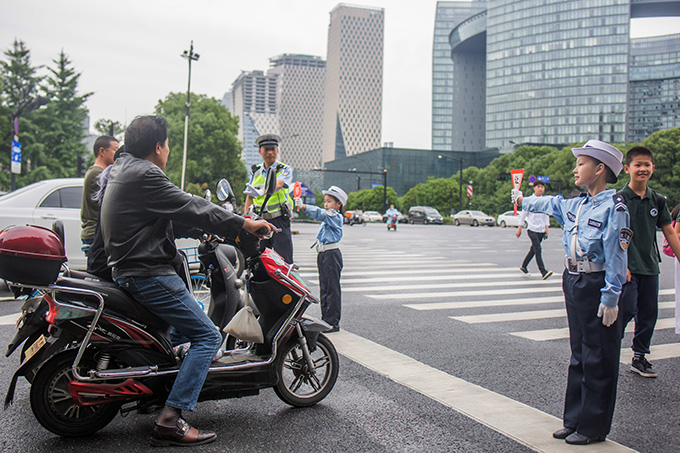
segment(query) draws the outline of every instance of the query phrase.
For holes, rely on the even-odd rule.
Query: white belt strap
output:
[[[578,242],[577,236],[578,232],[578,226],[581,212],[584,205],[587,199],[585,198],[580,204],[577,211],[574,227],[573,225],[571,232],[570,254],[571,260],[575,262],[580,259],[585,255]]]
[[[337,249],[339,248],[339,243],[337,242],[335,243],[331,243],[327,244],[317,243],[314,246],[318,254],[326,251]]]

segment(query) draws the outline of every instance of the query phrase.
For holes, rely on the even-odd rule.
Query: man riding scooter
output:
[[[396,232],[396,226],[398,221],[398,217],[399,211],[395,209],[394,205],[392,204],[391,204],[389,209],[387,210],[385,214],[387,215],[387,228],[388,232],[392,227]]]
[[[232,214],[202,198],[186,193],[172,183],[162,171],[167,163],[169,152],[166,119],[161,116],[143,116],[135,118],[125,132],[126,154],[116,161],[112,168],[101,208],[101,225],[105,249],[115,282],[130,293],[137,302],[174,327],[176,333],[189,339],[192,345],[181,366],[165,405],[155,423],[151,443],[158,446],[203,444],[214,441],[217,434],[192,428],[182,417],[181,410],[194,410],[211,362],[222,341],[222,335],[192,297],[171,263],[177,252],[174,241],[173,222],[181,223],[232,239],[243,229],[261,237],[276,228],[265,220],[255,221]]]

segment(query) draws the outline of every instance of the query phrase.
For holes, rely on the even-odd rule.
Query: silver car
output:
[[[459,212],[453,216],[453,221],[456,226],[458,226],[462,224],[466,224],[474,226],[483,225],[494,226],[496,220],[492,217],[487,215],[481,211],[464,210]]]

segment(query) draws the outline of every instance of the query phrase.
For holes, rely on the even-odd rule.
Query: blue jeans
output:
[[[165,404],[183,410],[194,410],[212,360],[222,343],[222,337],[217,328],[202,310],[179,276],[175,275],[168,276],[134,277],[114,277],[117,284],[130,293],[136,301],[160,318],[172,325],[177,334],[187,338],[191,341],[191,346],[182,363],[170,393]]]

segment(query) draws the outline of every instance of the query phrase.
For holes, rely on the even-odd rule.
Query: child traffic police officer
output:
[[[563,284],[569,328],[571,353],[562,429],[552,434],[554,438],[565,439],[567,443],[582,445],[604,441],[610,430],[615,403],[619,365],[621,336],[617,325],[618,301],[622,286],[626,282],[627,248],[632,236],[629,226],[629,215],[622,196],[613,189],[606,190],[606,183],[613,183],[622,169],[622,153],[613,146],[598,140],[590,140],[581,148],[571,148],[577,160],[574,172],[576,186],[587,186],[587,192],[571,199],[551,196],[523,198],[520,190],[512,189],[512,199],[525,210],[545,213],[554,217],[563,227],[562,241],[566,252]]]
[[[338,332],[341,313],[341,295],[340,278],[343,265],[342,255],[339,249],[339,243],[342,237],[343,216],[342,209],[347,201],[347,195],[340,187],[332,186],[327,190],[323,190],[324,198],[324,210],[316,206],[302,204],[302,198],[295,198],[295,206],[303,209],[306,214],[313,218],[322,222],[313,247],[318,251],[317,260],[320,288],[320,299],[322,315],[322,320],[331,325],[331,329],[326,332]]]
[[[291,167],[277,160],[281,138],[275,134],[265,134],[255,140],[264,163],[253,165],[251,178],[243,193],[247,195],[244,208],[246,212],[252,207],[258,210],[264,202],[265,196],[264,189],[267,173],[272,168],[276,173],[277,181],[276,190],[267,202],[266,211],[261,216],[281,230],[270,239],[262,241],[262,246],[272,248],[283,257],[287,263],[293,263],[293,247],[290,226],[290,219],[292,215],[292,208],[288,190],[292,180],[292,171]]]

